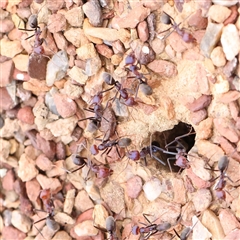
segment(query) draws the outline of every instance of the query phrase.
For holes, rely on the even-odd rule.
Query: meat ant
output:
[[[90,170],[95,173],[96,177],[100,179],[108,178],[109,176],[113,174],[113,170],[109,168],[102,165],[99,165],[95,164],[89,159],[85,157],[82,157],[78,155],[72,155],[72,159],[74,164],[78,166],[80,166],[79,167],[72,171],[68,171],[69,173],[73,173],[79,170],[85,166],[87,165],[89,168],[87,175],[88,176]],[[87,159],[87,163],[86,161]]]
[[[54,210],[55,208],[54,203],[52,199],[51,190],[49,189],[44,189],[43,191],[42,189],[39,196],[42,201],[44,206],[46,210],[46,213],[48,213],[48,216],[39,220],[34,222],[34,226],[37,230],[42,236],[43,237],[42,233],[41,232],[35,225],[36,224],[43,221],[44,220],[46,220],[46,226],[54,232],[58,231],[60,227],[58,223],[54,220]],[[35,211],[41,211],[43,210],[39,210],[35,209]]]
[[[116,232],[116,222],[114,218],[115,217],[109,216],[106,219],[106,228],[103,228],[98,225],[95,225],[93,226],[101,231],[106,232],[111,236],[109,236],[109,240],[118,240],[118,238]]]
[[[135,98],[136,100],[139,88],[140,88],[143,93],[148,96],[152,94],[153,92],[152,88],[147,84],[147,78],[141,73],[139,71],[141,68],[142,67],[137,65],[139,64],[140,65],[137,61],[137,60],[133,52],[132,53],[128,55],[125,59],[125,65],[128,66],[127,70],[131,72],[135,75],[135,77],[139,82],[135,95]]]
[[[109,73],[105,72],[104,71],[103,76],[105,83],[111,86],[113,86],[111,89],[114,87],[116,88],[117,92],[115,96],[114,95],[113,100],[114,102],[116,98],[118,93],[119,93],[119,100],[121,100],[121,97],[124,101],[123,104],[125,104],[127,106],[132,106],[136,104],[134,98],[129,96],[127,91],[129,90],[127,88],[123,88],[121,83],[119,81],[115,81]]]
[[[119,158],[121,158],[121,156],[118,148],[125,148],[131,144],[131,139],[129,138],[120,138],[122,139],[112,140],[106,140],[102,141],[101,139],[97,139],[95,140],[100,140],[103,142],[97,146],[98,145],[92,145],[90,149],[91,153],[94,155],[98,154],[100,150],[104,152],[100,155],[103,155],[105,152],[108,155],[110,151],[111,151],[113,147],[115,147],[118,154]]]
[[[142,239],[148,239],[153,235],[159,232],[163,232],[167,230],[171,227],[171,224],[167,222],[159,224],[155,224],[149,221],[148,217],[147,219],[147,214],[143,214],[144,218],[146,219],[149,224],[148,226],[147,224],[140,222],[140,223],[146,227],[140,227],[137,225],[133,226],[132,231],[131,231],[133,235],[136,235],[141,234],[142,236],[141,240]],[[143,234],[147,233],[146,234],[146,235]]]
[[[196,40],[193,36],[193,35],[183,30],[185,29],[178,28],[181,23],[181,21],[178,25],[173,18],[170,15],[163,11],[163,15],[161,17],[161,21],[165,24],[171,24],[171,27],[164,31],[163,31],[159,33],[163,33],[169,31],[172,27],[173,29],[173,31],[172,31],[163,38],[166,39],[174,30],[183,40],[184,41],[188,43],[193,42],[197,41]]]

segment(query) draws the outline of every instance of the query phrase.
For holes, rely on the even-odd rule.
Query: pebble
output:
[[[127,181],[126,186],[126,192],[127,196],[133,199],[136,199],[139,195],[142,190],[142,180],[139,176],[135,176],[131,178]]]
[[[8,19],[2,19],[4,20],[0,20],[0,32],[3,33],[7,33],[11,31],[14,27],[14,24],[12,20]]]
[[[63,212],[64,212],[70,215],[72,212],[74,206],[75,196],[76,190],[74,189],[70,189],[66,192],[68,193],[66,194],[64,203],[63,208]]]
[[[10,138],[14,136],[15,131],[20,131],[20,127],[17,119],[12,119],[8,117],[6,117],[5,120],[5,124],[0,130],[0,134],[2,138]],[[8,143],[9,145],[9,149],[10,147],[10,143]],[[4,146],[2,145],[0,144],[0,146]],[[7,140],[6,142],[8,142]],[[4,148],[5,150],[5,147]]]
[[[192,219],[192,226],[194,226],[193,230],[192,228],[193,233],[192,237],[193,239],[204,240],[209,239],[213,236],[212,235],[207,229],[199,220],[195,215]]]
[[[101,226],[99,227],[105,228],[106,226],[106,219],[109,215],[109,214],[105,207],[101,204],[96,204],[94,207],[93,217],[94,221],[94,224],[95,222],[96,226]]]
[[[118,213],[124,209],[125,209],[124,190],[119,184],[120,183],[112,182],[108,182],[105,186],[104,188],[100,189],[100,192],[102,197],[104,201],[109,207],[113,212]]]
[[[78,7],[76,7],[69,10],[65,13],[65,17],[70,25],[74,27],[82,27],[84,18],[84,13],[82,9],[82,6]]]
[[[58,10],[62,9],[65,3],[65,1],[63,0],[51,1],[53,0],[47,0],[46,3],[47,8],[51,11],[54,12],[58,11]]]
[[[207,113],[206,109],[203,109],[198,111],[192,112],[191,112],[189,117],[191,122],[196,125],[197,125],[202,121],[207,118]]]
[[[92,25],[96,27],[98,26],[102,26],[102,20],[103,22],[102,16],[101,5],[100,7],[99,1],[95,0],[90,0],[82,6],[83,11],[89,20],[89,21]]]
[[[15,180],[15,176],[13,170],[8,170],[6,174],[2,179],[2,185],[3,189],[4,189],[8,191],[14,190],[13,189],[13,185]]]
[[[229,108],[232,118],[236,121],[238,117],[238,114],[240,110],[238,105],[237,102],[238,101],[231,101],[229,104]]]
[[[231,61],[228,61],[226,65],[223,68],[223,73],[224,73],[226,77],[230,77],[234,75],[235,75],[236,70],[238,67],[238,61],[236,57]]]
[[[224,0],[226,1],[218,0],[212,0],[213,3],[217,5],[221,5],[227,7],[233,6],[234,5],[238,3],[238,0]]]
[[[53,141],[48,141],[46,140],[42,137],[41,137],[39,133],[37,133],[36,138],[36,142],[38,149],[40,149],[46,156],[48,158],[51,160],[53,160],[55,156],[56,152],[56,143]]]
[[[86,191],[84,190],[80,191],[79,191],[75,199],[74,207],[79,211],[83,212],[94,207],[94,205],[90,198],[89,197]]]
[[[81,68],[80,68],[76,66],[73,67],[73,68],[68,71],[68,73],[69,77],[70,77],[74,80],[81,85],[85,85],[88,79],[88,77]]]
[[[202,95],[202,96],[195,100],[191,103],[189,103],[186,105],[189,110],[193,112],[199,111],[200,110],[209,106],[212,100],[212,96],[210,95]]]
[[[218,5],[212,5],[209,10],[208,15],[209,18],[218,23],[222,23],[230,16],[231,12],[232,11],[228,8],[224,6]]]
[[[72,239],[69,234],[65,231],[59,231],[53,236],[52,240],[62,240],[60,239],[68,240],[72,240]]]
[[[226,59],[230,61],[234,59],[235,56],[239,53],[240,47],[240,39],[237,28],[236,27],[234,24],[228,24],[228,25],[224,27],[222,33],[221,37],[221,41],[224,53],[225,53]]]
[[[53,195],[60,191],[62,189],[62,185],[59,180],[60,179],[54,178],[49,178],[41,174],[38,174],[36,178],[36,179],[41,186],[42,189],[46,189],[50,188],[51,192]]]
[[[52,59],[48,62],[47,66],[46,79],[47,86],[51,86],[53,85],[55,81],[61,80],[66,74],[66,72],[68,69],[68,60],[67,53],[64,51],[60,51],[53,55]]]
[[[61,160],[66,159],[66,147],[64,143],[60,141],[56,143],[56,158],[57,160]]]
[[[194,205],[197,212],[201,212],[207,209],[209,209],[208,208],[212,202],[212,196],[210,190],[206,189],[199,189],[194,195],[192,200]]]
[[[15,105],[15,103],[13,101],[6,88],[4,87],[5,88],[0,88],[0,93],[2,101],[0,101],[0,108],[1,112],[3,110],[8,110],[12,109]]]
[[[198,133],[197,138],[200,139],[208,139],[212,136],[213,120],[213,119],[209,117],[210,118],[204,119],[206,120],[201,121],[198,127]]]
[[[26,183],[26,189],[27,195],[30,201],[31,200],[33,202],[37,201],[41,189],[40,185],[36,179],[32,179],[34,180],[28,181]]]
[[[47,79],[46,78],[47,64],[49,60],[49,58],[39,54],[33,53],[32,53],[29,58],[28,67],[28,73],[31,78],[35,78],[41,80]]]
[[[6,39],[7,38],[3,38],[0,40],[1,50],[1,55],[4,56],[11,58],[12,58],[18,54],[22,52],[23,48],[20,41],[18,40],[11,41]]]
[[[224,231],[225,235],[228,235],[233,230],[237,228],[240,228],[240,224],[233,213],[228,209],[222,209],[219,214],[219,218]]]
[[[20,108],[20,109],[17,114],[17,118],[24,123],[31,125],[34,124],[34,116],[32,111],[32,107],[28,106],[27,106]]]
[[[77,106],[75,102],[70,98],[66,95],[57,93],[53,95],[54,102],[58,113],[59,113],[61,117],[66,118],[68,118],[76,114],[77,108]]]
[[[6,159],[8,158],[10,151],[11,146],[10,142],[5,140],[1,138],[0,141],[1,153],[1,157],[5,158]]]
[[[95,47],[98,53],[105,57],[109,59],[113,56],[113,50],[111,48],[104,44],[99,44],[95,45]]]
[[[112,19],[112,27],[116,29],[127,28],[129,28],[134,29],[137,25],[138,23],[143,21],[150,13],[150,9],[145,7],[141,4],[138,5],[133,8],[133,9],[128,12],[128,14],[122,17],[116,16]]]
[[[71,217],[65,213],[63,212],[57,212],[54,216],[54,220],[58,223],[62,225],[67,224],[71,224],[69,225],[75,224],[75,220]]]
[[[26,216],[22,214],[19,210],[14,210],[12,213],[12,217],[11,222],[14,227],[25,233],[28,233],[31,228],[32,224],[30,219]]]
[[[97,235],[99,230],[98,229],[94,227],[93,222],[92,220],[88,220],[84,221],[78,224],[74,227],[74,231],[77,235],[77,236],[81,237],[82,236],[95,236]]]
[[[162,191],[162,188],[160,180],[156,178],[152,178],[143,185],[143,190],[145,194],[145,196],[149,201],[153,201],[157,198],[158,198]]]
[[[215,240],[224,239],[225,235],[222,227],[218,218],[214,213],[213,211],[209,210],[205,210],[202,214],[202,224],[210,231],[212,235],[212,239]]]
[[[39,169],[43,171],[46,171],[51,169],[53,164],[52,163],[44,154],[40,154],[37,158],[36,160],[36,164]]]
[[[76,47],[79,47],[89,42],[87,38],[84,34],[84,31],[82,29],[78,28],[70,28],[63,33],[66,39]]]
[[[1,71],[0,80],[0,87],[5,87],[9,84],[10,84],[13,79],[12,76],[14,68],[14,62],[11,60],[10,60],[0,63],[0,69],[4,70],[5,71]]]
[[[237,9],[238,9],[237,5],[232,6],[230,7],[231,13],[229,17],[224,21],[224,25],[226,26],[228,24],[232,23],[236,23],[236,21],[238,17],[238,13]],[[237,24],[236,25],[237,27]]]
[[[223,51],[223,48],[221,46],[217,46],[217,47],[212,50],[214,51],[212,51],[210,56],[212,61],[214,65],[218,67],[222,67],[226,64],[226,60],[225,55]]]
[[[188,25],[193,27],[197,29],[206,29],[208,22],[207,18],[203,17],[202,15],[202,11],[203,10],[199,9],[189,18],[188,23]]]
[[[223,240],[236,240],[240,239],[240,229],[235,229],[227,235]]]
[[[163,60],[158,60],[156,59],[147,65],[148,68],[153,71],[166,77],[173,77],[177,75],[177,68],[175,64],[171,62]]]
[[[215,82],[212,90],[213,94],[219,94],[228,92],[230,89],[229,81],[221,76],[222,75],[218,75],[217,77],[217,81]]]
[[[205,34],[200,44],[200,48],[204,55],[209,58],[212,51],[219,41],[221,36],[222,30],[224,25],[222,24],[218,24],[209,22],[207,27],[206,30]]]
[[[29,56],[25,54],[19,54],[13,58],[14,63],[16,68],[20,71],[25,72],[27,72],[28,68],[28,66]]]
[[[142,42],[144,42],[148,40],[149,36],[149,34],[148,25],[146,21],[144,21],[140,22],[137,26],[137,30],[139,38]]]
[[[93,44],[94,43],[87,43],[89,44],[85,44],[77,49],[76,48],[76,52],[79,58],[83,60],[85,60],[93,58],[97,56],[97,53],[95,48]]]
[[[234,127],[230,121],[228,119],[224,118],[216,118],[213,120],[215,127],[220,134],[224,137],[228,139],[229,141],[233,143],[237,143],[239,139],[238,135],[234,128]]]
[[[19,161],[18,175],[20,179],[24,182],[29,181],[38,175],[38,171],[35,166],[35,161],[34,161],[27,156],[26,154],[22,154]]]
[[[172,181],[173,190],[174,194],[173,201],[175,202],[183,205],[186,204],[186,191],[183,180],[182,179],[174,178]]]
[[[22,240],[26,239],[26,237],[27,235],[23,232],[17,229],[12,226],[4,226],[2,230],[2,235],[3,239],[7,239]]]
[[[228,104],[237,100],[240,98],[240,92],[238,91],[237,91],[231,90],[233,91],[229,91],[225,93],[221,94],[220,98],[219,96],[219,101],[223,103]]]
[[[160,40],[162,39],[156,38],[152,41],[152,45],[151,43],[153,49],[156,54],[160,54],[164,51],[165,47],[165,41]]]
[[[88,59],[86,62],[85,74],[88,76],[93,76],[100,70],[102,66],[102,62],[99,56],[98,55],[94,58]]]

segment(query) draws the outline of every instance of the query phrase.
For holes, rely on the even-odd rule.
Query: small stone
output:
[[[93,44],[91,43],[87,43],[89,44],[86,44],[77,49],[76,52],[79,58],[83,60],[85,60],[96,57],[97,53],[95,48]]]
[[[86,62],[85,74],[88,76],[92,76],[96,74],[100,70],[102,66],[102,62],[99,56],[98,55],[94,58],[88,59]]]
[[[212,239],[224,239],[225,235],[223,229],[217,216],[210,210],[205,210],[203,213],[202,218],[202,222],[205,227],[212,233]]]
[[[146,182],[143,186],[143,190],[147,199],[150,201],[154,201],[161,193],[162,192],[162,188],[160,180],[156,178],[152,178],[152,179]]]
[[[229,119],[223,118],[216,118],[213,120],[216,128],[219,133],[230,141],[230,142],[234,143],[238,142],[239,138],[237,132],[235,130],[233,125],[227,120]]]
[[[80,7],[76,7],[69,10],[65,13],[65,16],[69,24],[74,27],[82,27],[84,18],[84,14],[81,5]]]
[[[131,178],[127,181],[126,188],[126,192],[128,196],[129,197],[133,199],[136,199],[139,195],[142,190],[142,180],[139,176],[135,176]]]
[[[150,13],[150,9],[145,7],[141,4],[138,5],[128,12],[128,14],[123,17],[115,16],[112,20],[112,27],[116,29],[127,28],[132,28],[132,29],[136,27],[138,23],[143,21]]]
[[[166,77],[173,77],[177,75],[177,69],[175,64],[171,62],[163,60],[155,60],[153,61],[147,65],[149,69],[151,69],[153,71]]]
[[[174,178],[172,181],[173,190],[174,192],[174,196],[173,201],[175,202],[183,205],[186,204],[186,190],[182,179],[180,179]]]
[[[41,189],[40,184],[36,181],[38,180],[34,179],[30,181],[27,181],[26,184],[26,189],[27,195],[30,201],[31,200],[33,202],[37,201],[37,199],[39,196],[40,191]]]
[[[210,56],[212,61],[214,65],[218,67],[222,67],[226,64],[226,60],[225,55],[223,51],[223,48],[221,46],[217,46],[217,47],[212,50],[214,51],[212,51]]]
[[[2,230],[2,235],[3,239],[7,239],[22,240],[26,239],[27,235],[23,232],[17,229],[12,226],[4,226]]]
[[[11,220],[12,225],[21,231],[25,233],[26,233],[30,230],[32,225],[31,221],[27,216],[23,215],[20,211],[16,210],[15,209],[12,213],[12,222]]]
[[[222,23],[230,16],[231,12],[231,10],[226,7],[219,5],[212,5],[209,10],[208,14],[208,18],[209,17],[214,21],[218,23]]]
[[[212,100],[212,96],[208,95],[202,95],[202,96],[195,100],[191,103],[189,103],[188,102],[187,107],[190,111],[195,112],[200,110],[209,106]]]
[[[1,70],[0,79],[0,87],[5,87],[9,84],[10,84],[13,79],[12,76],[14,68],[14,64],[12,60],[7,60],[9,61],[6,61],[2,63],[0,63],[0,72]]]
[[[82,29],[78,28],[71,28],[67,30],[64,33],[64,35],[68,41],[74,45],[75,47],[79,47],[89,42],[87,38],[84,34],[84,31]]]
[[[56,33],[61,31],[65,31],[67,26],[67,24],[65,16],[63,14],[57,13],[58,14],[53,14],[49,15],[48,20],[48,30],[52,33]]]
[[[64,51],[59,51],[58,53],[54,54],[54,55],[50,61],[48,62],[47,67],[46,80],[47,86],[51,86],[53,85],[55,81],[61,80],[66,74],[66,72],[68,69],[68,60],[67,53]]]
[[[224,25],[226,26],[228,24],[236,23],[236,21],[238,17],[238,7],[239,6],[235,5],[230,7],[231,13],[229,17],[224,21]],[[236,25],[237,27],[237,24]]]
[[[67,214],[63,212],[57,212],[54,216],[54,220],[58,223],[62,225],[67,224],[75,224],[75,220]]]
[[[236,240],[240,239],[240,229],[235,229],[227,235],[223,240]]]
[[[14,184],[15,178],[13,170],[8,170],[6,174],[2,179],[2,185],[3,189],[8,190],[6,191],[11,191],[13,190],[13,186]]]
[[[213,120],[213,119],[209,117],[209,118],[206,119],[200,122],[198,126],[198,133],[197,138],[200,139],[208,139],[212,136]]]
[[[165,45],[165,41],[160,40],[162,39],[156,38],[152,41],[152,47],[154,51],[156,54],[160,54],[164,51]]]
[[[24,182],[29,181],[38,175],[38,171],[35,166],[35,161],[34,161],[27,156],[26,154],[22,154],[19,161],[18,175],[20,179]]]
[[[207,113],[206,109],[203,109],[195,112],[191,112],[189,118],[190,116],[190,120],[193,124],[197,125],[202,121],[207,118]]]
[[[98,229],[94,227],[93,222],[92,220],[85,220],[87,221],[83,221],[83,222],[78,224],[74,227],[74,231],[77,235],[77,236],[81,237],[86,236],[84,237],[95,236],[98,234]]]
[[[57,142],[56,145],[56,156],[57,160],[62,160],[66,159],[66,147],[64,143],[60,141],[61,142]]]
[[[139,38],[142,42],[143,42],[147,41],[149,37],[149,33],[148,26],[146,21],[144,21],[140,22],[137,26],[137,30]]]
[[[43,154],[41,154],[37,157],[36,162],[36,164],[40,170],[45,171],[49,170],[51,169],[53,165],[51,161]]]
[[[95,46],[95,47],[98,53],[105,57],[110,59],[111,58],[113,54],[113,50],[111,48],[104,44],[98,44],[96,45]]]
[[[55,12],[59,10],[64,7],[65,1],[63,0],[47,0],[46,5],[47,7],[50,11]]]
[[[228,24],[228,25],[224,27],[222,33],[221,37],[221,41],[224,53],[225,53],[226,59],[230,61],[234,59],[235,56],[239,53],[240,47],[240,38],[238,34],[238,31],[235,25],[233,24]]]
[[[83,212],[89,209],[94,207],[94,205],[90,198],[89,197],[85,190],[81,190],[83,191],[79,191],[75,199],[75,201],[74,205],[77,210]]]
[[[217,81],[215,83],[213,87],[213,93],[219,94],[221,93],[225,93],[229,91],[230,89],[229,81],[228,81],[225,79],[220,75],[217,76]]]
[[[75,102],[70,98],[66,95],[57,93],[53,95],[53,97],[57,111],[63,118],[68,118],[76,114],[77,108],[77,106]]]
[[[4,56],[11,58],[12,58],[18,54],[22,52],[23,48],[20,41],[18,40],[11,41],[6,39],[7,38],[2,38],[0,41],[1,51],[1,55]]]
[[[32,107],[28,106],[26,106],[22,108],[18,111],[17,118],[24,123],[30,124],[30,125],[34,124],[34,116],[32,111]]]
[[[13,58],[13,59],[15,66],[19,71],[26,72],[28,71],[28,66],[29,56],[25,54],[18,54],[18,55]]]
[[[41,174],[38,174],[36,178],[36,179],[41,186],[42,189],[46,189],[50,188],[50,190],[52,194],[56,194],[58,192],[62,189],[62,185],[58,179],[56,178],[49,178]]]
[[[61,239],[68,240],[72,240],[72,239],[69,234],[65,231],[58,231],[54,236],[52,239],[53,240],[63,240]]]
[[[197,212],[201,212],[207,209],[210,205],[212,201],[212,196],[210,190],[206,189],[199,189],[194,195],[194,196],[192,200],[194,205]]]
[[[223,24],[218,24],[209,22],[209,23],[204,36],[202,39],[200,46],[200,48],[205,56],[209,58],[212,51],[219,41],[220,39],[223,27]]]
[[[236,101],[232,101],[229,103],[229,107],[232,118],[236,121],[238,117],[238,114],[240,110],[238,105]]]
[[[188,22],[189,26],[191,26],[197,29],[206,29],[208,22],[207,18],[204,18],[202,15],[202,10],[200,9],[198,9],[195,14],[194,14],[189,18]]]
[[[3,33],[7,33],[11,31],[14,27],[14,24],[12,20],[8,19],[4,18],[6,19],[0,20],[0,32]]]
[[[3,110],[7,110],[12,109],[15,105],[15,103],[13,101],[6,88],[4,87],[5,88],[0,88],[0,93],[1,99],[0,104],[0,108],[1,112]]]
[[[76,66],[74,66],[68,73],[69,77],[70,77],[78,83],[82,85],[85,85],[88,79],[88,77],[81,68],[80,68]]]
[[[29,58],[28,67],[28,73],[31,78],[35,78],[41,80],[47,79],[46,78],[46,74],[47,64],[49,60],[49,58],[45,56],[36,53],[32,53]]]
[[[227,7],[233,6],[233,5],[237,4],[238,1],[236,0],[224,0],[226,1],[218,0],[212,0],[213,3],[217,5],[221,5]]]
[[[94,210],[93,214],[94,224],[95,222],[96,226],[101,226],[99,227],[105,228],[106,226],[106,219],[109,215],[109,214],[105,207],[101,204],[98,204],[94,206]]]
[[[225,93],[221,94],[220,98],[219,96],[219,101],[223,103],[228,104],[239,99],[240,97],[240,92],[238,91],[237,91],[231,90],[233,91],[229,91]]]
[[[102,14],[101,7],[99,3],[99,1],[95,0],[90,0],[82,6],[83,11],[89,20],[89,21],[93,26],[97,27],[102,25]]]
[[[237,228],[240,228],[240,224],[232,212],[228,209],[222,209],[219,214],[219,218],[224,231],[225,235],[227,235],[233,230]]]
[[[212,235],[207,229],[199,220],[195,215],[192,219],[192,223],[194,227],[192,228],[193,234],[192,238],[195,239],[202,240],[209,239],[213,236]]]

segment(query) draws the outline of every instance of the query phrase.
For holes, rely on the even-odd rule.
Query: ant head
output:
[[[130,151],[125,155],[130,159],[136,161],[140,159],[140,152],[137,150],[132,150],[134,151]]]
[[[131,233],[134,235],[138,235],[140,233],[140,229],[139,226],[135,225],[132,227],[132,229]]]
[[[40,191],[40,196],[39,194],[40,199],[44,200],[42,201],[49,199],[51,196],[51,192],[49,187],[48,189],[44,189]]]

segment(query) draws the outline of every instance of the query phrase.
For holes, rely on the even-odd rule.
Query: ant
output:
[[[139,233],[144,236],[140,239],[148,239],[153,235],[159,232],[163,232],[167,230],[171,227],[171,224],[167,222],[159,224],[154,224],[151,222],[149,220],[146,215],[148,214],[143,214],[144,218],[146,219],[149,224],[149,225],[146,224],[141,222],[139,222],[145,226],[146,227],[140,227],[137,225],[133,226],[132,230],[132,234],[134,235],[138,235]],[[146,234],[146,235],[143,234],[147,233]]]
[[[188,42],[186,43],[195,42],[196,40],[193,36],[193,35],[187,32],[180,28],[179,29],[179,25],[182,23],[177,24],[173,18],[170,15],[163,11],[163,16],[162,14],[161,21],[165,24],[171,24],[172,26],[166,30],[160,33],[162,33],[168,31],[172,28],[173,28],[173,31],[172,31],[163,38],[165,39],[174,31],[176,31],[177,34],[182,37],[183,41]]]
[[[116,222],[114,218],[115,217],[109,216],[106,219],[106,228],[103,228],[98,225],[99,226],[94,225],[94,227],[104,232],[105,232],[109,233],[110,237],[109,236],[109,240],[118,240],[118,238],[116,232]]]
[[[78,155],[74,155],[76,156],[72,156],[73,163],[78,166],[79,166],[78,168],[72,171],[70,171],[68,172],[73,173],[79,170],[85,166],[86,164],[89,168],[87,175],[88,176],[90,170],[95,173],[96,177],[100,179],[104,179],[109,177],[109,176],[113,174],[113,170],[109,168],[102,165],[93,164],[91,160],[86,158],[87,157],[82,157]],[[87,163],[86,161],[87,159]]]
[[[137,61],[137,60],[133,52],[132,51],[125,59],[125,65],[128,66],[127,70],[132,72],[135,76],[135,77],[139,82],[135,95],[135,99],[136,99],[138,92],[139,88],[141,88],[141,90],[146,96],[152,95],[153,91],[151,87],[147,84],[147,78],[141,73],[139,71],[141,68],[142,67],[137,65],[139,64],[140,65]]]
[[[105,83],[113,87],[109,89],[113,89],[114,86],[116,88],[117,92],[114,98],[113,99],[114,102],[116,98],[118,93],[120,94],[119,97],[119,101],[121,98],[125,101],[123,103],[127,106],[132,106],[136,104],[136,103],[133,97],[129,97],[127,90],[128,90],[127,88],[123,88],[121,83],[119,81],[115,81],[114,78],[110,77],[112,76],[106,72],[105,73],[104,71],[103,76]]]
[[[130,151],[127,153],[127,157],[132,160],[136,161],[142,158],[143,159],[144,159],[145,166],[147,166],[147,162],[146,157],[148,155],[161,163],[161,164],[166,165],[164,162],[154,155],[152,154],[158,152],[158,147],[154,145],[152,145],[142,148],[140,152],[136,150]]]
[[[42,45],[44,41],[44,38],[40,38],[40,36],[42,32],[39,26],[38,25],[37,15],[31,15],[28,20],[29,26],[33,29],[26,29],[18,28],[19,30],[30,31],[35,31],[34,34],[26,38],[25,40],[32,38],[34,35],[35,37],[33,49],[33,52],[37,54],[42,54],[44,53],[44,49]]]
[[[105,152],[108,156],[109,153],[112,149],[112,147],[115,147],[119,157],[120,159],[121,157],[118,147],[120,148],[124,148],[130,145],[131,143],[131,139],[129,138],[120,138],[122,139],[114,140],[106,140],[102,141],[102,143],[97,146],[98,145],[92,145],[90,149],[91,153],[94,155],[98,154],[100,150],[104,152],[100,155],[103,155]],[[97,139],[95,140],[99,140],[101,139]]]
[[[42,234],[38,228],[34,225],[44,220],[46,220],[46,224],[48,228],[55,232],[59,230],[60,226],[59,225],[54,219],[54,210],[55,208],[53,200],[52,201],[51,190],[49,189],[44,189],[43,191],[42,189],[39,196],[42,201],[44,206],[45,206],[46,211],[48,214],[48,216],[33,223],[35,228],[36,228],[38,232],[42,235]],[[34,210],[37,211],[42,211],[40,210]]]

